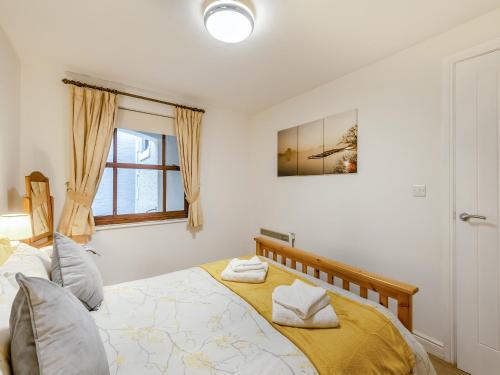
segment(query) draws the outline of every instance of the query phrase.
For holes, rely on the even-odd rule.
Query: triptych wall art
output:
[[[357,157],[358,113],[356,109],[290,128],[278,132],[278,176],[316,175],[329,174],[340,174],[357,173]]]

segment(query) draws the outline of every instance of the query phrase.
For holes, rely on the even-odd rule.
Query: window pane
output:
[[[177,141],[176,136],[171,136],[167,135],[166,138],[166,164],[169,165],[174,165],[179,166],[179,157],[178,152]]]
[[[98,190],[93,202],[92,207],[93,212],[94,216],[101,216],[112,215],[113,211],[113,172],[112,168],[105,168]]]
[[[170,169],[167,173],[167,211],[180,211],[184,210],[184,191],[182,177],[180,171],[170,171]]]
[[[108,154],[107,162],[113,162],[114,145],[114,139],[112,139],[111,145]]]
[[[146,164],[153,165],[162,165],[162,135],[135,131],[124,129],[117,129],[117,143],[118,147],[117,152],[117,163],[123,163]]]
[[[125,214],[148,213],[161,212],[163,209],[163,182],[162,171],[157,170],[135,169],[118,169],[117,204],[117,215]]]

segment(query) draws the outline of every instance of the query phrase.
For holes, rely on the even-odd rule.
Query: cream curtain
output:
[[[189,205],[188,224],[193,230],[201,227],[203,223],[203,219],[200,201],[200,170],[199,166],[200,158],[200,142],[201,124],[203,115],[202,112],[176,107],[176,113],[175,128],[177,136],[177,142],[179,154],[180,166],[183,179],[185,195]]]
[[[71,172],[66,199],[59,227],[60,232],[68,236],[90,235],[94,232],[95,226],[91,206],[104,170],[109,150],[112,140],[117,108],[117,94],[86,88],[70,86],[72,103],[71,146]]]

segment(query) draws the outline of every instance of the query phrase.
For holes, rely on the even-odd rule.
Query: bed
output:
[[[321,286],[337,296],[363,307],[387,322],[387,327],[398,334],[392,334],[410,350],[413,360],[408,370],[402,371],[392,366],[384,351],[369,345],[355,344],[355,350],[349,349],[349,343],[333,341],[301,343],[266,318],[264,303],[256,302],[232,285],[217,279],[217,270],[228,261],[216,262],[154,277],[105,287],[104,303],[99,310],[91,313],[100,332],[112,374],[302,374],[411,373],[419,375],[435,375],[434,370],[425,351],[412,334],[412,296],[419,290],[415,287],[379,276],[263,238],[259,236],[256,240],[256,254],[269,263],[270,270],[265,283],[251,288],[261,288],[262,294],[275,279],[272,275],[280,273],[291,279],[300,278]],[[317,357],[307,349],[315,344],[334,359],[341,349],[350,351],[329,367],[318,366]],[[357,366],[359,357],[372,362],[362,370]],[[373,297],[372,293],[378,293],[379,304],[366,297]],[[389,306],[396,307],[397,316],[389,310]],[[340,316],[341,325],[335,333],[342,333],[342,316]],[[341,367],[337,366],[338,362],[346,362]],[[330,330],[306,330],[326,332]],[[341,288],[334,286],[340,282]]]

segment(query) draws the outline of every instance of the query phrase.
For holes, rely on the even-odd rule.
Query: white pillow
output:
[[[10,364],[10,332],[9,323],[11,308],[13,302],[18,290],[18,288],[13,287],[8,279],[0,275],[0,375],[11,375]]]
[[[10,332],[9,323],[11,308],[13,302],[19,288],[17,281],[15,279],[15,274],[20,272],[29,277],[37,277],[49,279],[51,264],[50,256],[45,252],[21,242],[17,248],[0,268],[0,375],[11,375],[10,364]]]
[[[11,375],[10,358],[10,330],[9,323],[12,304],[19,288],[17,281],[15,279],[15,274],[20,272],[29,277],[40,277],[46,279],[50,279],[51,265],[51,258],[53,250],[52,246],[37,249],[21,242],[18,247],[0,268],[0,375]],[[92,249],[90,246],[84,246],[85,250]]]
[[[51,259],[46,254],[35,248],[25,244],[21,243],[15,251],[0,268],[0,276],[7,278],[13,287],[17,290],[19,287],[15,279],[15,274],[19,272],[23,273],[26,277],[38,277],[50,280],[49,274],[50,276]]]
[[[37,250],[41,251],[49,260],[51,260],[53,252],[53,246],[51,245],[43,247],[42,247]],[[48,272],[50,273],[51,266],[50,268],[49,266],[49,270]]]

